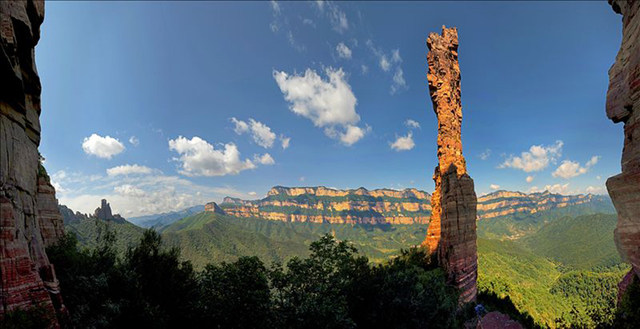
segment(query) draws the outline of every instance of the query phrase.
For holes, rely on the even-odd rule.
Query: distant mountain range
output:
[[[204,211],[204,205],[197,205],[178,211],[169,212],[158,214],[156,214],[130,218],[129,221],[141,227],[148,228],[161,228],[170,224],[182,218]]]
[[[286,187],[276,186],[270,190],[265,198],[258,200],[244,200],[226,197],[220,205],[227,215],[245,218],[249,217],[291,222],[368,224],[428,224],[431,211],[431,194],[415,189],[396,190],[386,189],[368,190],[364,188],[341,190],[322,187]],[[532,214],[541,211],[583,204],[593,206],[598,212],[613,212],[613,207],[608,196],[592,195],[561,195],[548,192],[526,194],[521,192],[497,191],[478,198],[478,219],[486,219],[518,213]]]

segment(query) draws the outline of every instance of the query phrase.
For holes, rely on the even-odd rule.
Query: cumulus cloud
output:
[[[339,57],[345,59],[351,59],[352,55],[352,52],[350,48],[343,43],[341,41],[336,47],[336,51]]]
[[[561,164],[552,174],[553,177],[559,177],[567,179],[581,175],[587,173],[591,167],[597,163],[599,159],[599,156],[593,156],[585,165],[583,168],[578,162],[574,162],[569,160],[564,160]]]
[[[345,78],[345,74],[342,69],[326,68],[325,73],[329,79],[325,80],[313,70],[307,69],[303,75],[294,74],[290,75],[282,71],[274,71],[273,75],[275,80],[284,96],[285,100],[289,102],[289,109],[296,114],[311,120],[315,126],[322,128],[327,136],[338,139],[346,145],[351,145],[363,137],[369,129],[359,127],[355,125],[360,121],[360,117],[356,111],[357,100]]]
[[[250,159],[241,160],[239,151],[235,144],[231,143],[225,144],[223,149],[216,149],[205,140],[196,136],[191,139],[180,136],[177,138],[169,141],[169,149],[176,152],[181,156],[174,159],[181,163],[180,173],[187,176],[215,176],[234,175],[244,170],[256,168],[255,164]]]
[[[399,91],[406,89],[407,85],[403,75],[403,71],[401,67],[397,67],[395,73],[393,77],[393,82],[390,88],[391,92],[392,95],[398,92]]]
[[[290,137],[286,137],[282,135],[279,137],[281,142],[281,146],[283,150],[288,148],[289,147],[291,138]]]
[[[520,156],[511,156],[505,161],[497,168],[511,168],[518,169],[529,172],[539,171],[548,167],[550,163],[555,163],[558,157],[561,156],[563,143],[562,141],[557,141],[554,145],[547,146],[539,145],[535,145],[531,146],[528,152],[522,152]]]
[[[138,146],[140,142],[139,143],[139,139],[135,136],[131,136],[129,139],[129,143],[133,145],[134,146]]]
[[[89,137],[84,138],[82,145],[82,147],[85,153],[90,155],[94,155],[100,158],[111,159],[113,156],[118,154],[125,150],[125,146],[117,139],[113,138],[109,136],[104,136],[104,137],[94,133]]]
[[[494,184],[490,184],[490,188],[493,190],[498,190],[500,187],[500,185]]]
[[[527,176],[526,178],[526,182],[529,183],[530,183],[534,180],[534,176]]]
[[[416,129],[420,129],[421,127],[419,123],[419,122],[416,121],[411,119],[407,119],[405,122],[405,125],[410,128]]]
[[[263,123],[255,120],[253,118],[249,118],[249,123],[232,117],[230,120],[234,123],[234,131],[239,135],[250,131],[253,140],[260,146],[264,148],[271,148],[273,144],[276,139],[276,134],[272,131],[270,127]]]
[[[254,161],[263,165],[271,165],[275,164],[275,161],[269,153],[266,153],[262,155],[261,156],[257,155],[254,157]]]
[[[257,193],[253,191],[249,191],[251,192],[248,192],[248,196],[249,195],[253,197],[254,197],[258,194]]]
[[[394,142],[390,144],[390,147],[396,151],[405,151],[410,150],[414,148],[415,144],[412,137],[412,132],[407,132],[409,133],[405,136],[398,136]]]
[[[135,164],[131,165],[127,164],[128,165],[123,165],[110,168],[106,171],[108,176],[128,175],[135,174],[148,174],[152,173],[152,169],[148,167]]]

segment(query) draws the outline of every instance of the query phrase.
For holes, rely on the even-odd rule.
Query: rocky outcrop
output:
[[[624,259],[632,265],[636,275],[640,275],[640,105],[640,1],[632,1],[608,0],[615,12],[622,14],[623,27],[622,32],[622,44],[616,58],[615,62],[609,71],[609,86],[606,102],[606,114],[613,122],[624,122],[624,145],[621,164],[622,172],[616,176],[610,177],[607,181],[607,188],[618,214],[618,223],[614,234],[618,249]]]
[[[362,188],[354,190],[340,190],[323,187],[284,187],[278,186],[271,189],[266,198],[259,200],[244,200],[237,198],[225,197],[220,205],[227,215],[245,218],[249,217],[280,221],[295,222],[373,224],[428,224],[431,214],[431,194],[415,189],[407,189],[400,191],[388,189],[368,190]],[[607,196],[591,195],[563,195],[546,192],[528,194],[520,192],[497,191],[478,198],[477,219],[490,219],[501,216],[516,214],[531,214],[552,209],[581,205],[593,208],[596,211],[606,212],[613,211],[610,200]]]
[[[368,190],[364,188],[345,190],[340,190],[323,187],[288,187],[276,186],[269,191],[265,199],[249,201],[226,197],[220,207],[229,215],[240,217],[253,217],[273,220],[293,222],[334,223],[365,224],[401,224],[428,223],[431,208],[429,203],[430,194],[414,189],[407,189],[400,191],[388,189]]]
[[[101,206],[95,210],[93,217],[100,220],[117,222],[118,223],[124,223],[125,219],[118,214],[112,214],[112,211],[109,204],[106,199],[102,199],[101,202]]]
[[[62,231],[53,206],[55,202],[54,189],[39,175],[39,160],[38,147],[40,140],[40,125],[39,121],[41,85],[35,66],[34,49],[40,37],[40,26],[44,17],[44,2],[30,0],[26,1],[0,1],[0,132],[0,316],[17,308],[43,307],[52,317],[52,325],[57,326],[55,311],[64,311],[59,288],[54,269],[45,252],[45,246],[53,242]]]
[[[458,37],[456,28],[442,27],[442,34],[432,33],[428,36],[427,43],[429,51],[427,57],[429,71],[427,77],[431,99],[438,121],[437,153],[438,163],[434,172],[435,190],[431,198],[432,212],[426,239],[423,244],[433,254],[437,255],[438,262],[447,274],[448,282],[460,290],[459,303],[475,301],[477,293],[477,256],[476,233],[477,201],[473,181],[467,173],[465,160],[462,151],[461,133],[462,115],[460,84],[460,71],[458,61]]]
[[[205,205],[205,212],[210,212],[218,214],[225,215],[225,213],[223,209],[218,206],[215,202],[210,202]]]

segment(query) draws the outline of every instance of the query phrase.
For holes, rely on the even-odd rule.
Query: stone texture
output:
[[[632,265],[636,275],[640,275],[640,12],[640,1],[628,1],[608,0],[617,13],[622,14],[622,43],[614,63],[609,71],[609,86],[606,102],[606,114],[613,122],[624,122],[624,145],[621,162],[622,172],[616,176],[610,177],[607,181],[607,188],[618,214],[618,221],[615,233],[615,240],[622,257]]]
[[[482,317],[482,318],[477,325],[477,329],[523,329],[521,324],[511,319],[509,316],[496,311],[489,313]]]
[[[117,222],[118,223],[123,223],[127,221],[118,214],[113,214],[109,204],[106,199],[101,199],[101,206],[95,209],[93,217],[100,220]]]
[[[219,205],[214,202],[210,202],[205,205],[205,212],[211,212],[223,215],[225,215],[225,213],[223,209],[218,206]]]
[[[18,308],[28,308],[38,305],[48,310],[54,327],[58,325],[54,311],[65,312],[54,270],[45,252],[45,246],[54,242],[63,231],[56,213],[57,204],[53,188],[44,181],[39,173],[39,156],[37,148],[40,141],[40,99],[41,87],[35,64],[34,49],[40,37],[39,30],[44,17],[44,2],[31,0],[27,1],[0,1],[0,107],[0,315]]]
[[[433,254],[437,255],[438,264],[446,271],[449,283],[460,289],[460,303],[475,301],[477,293],[477,256],[476,233],[477,201],[473,181],[466,171],[466,163],[462,153],[461,131],[462,115],[460,84],[460,71],[458,61],[458,37],[456,28],[447,28],[443,26],[442,34],[432,33],[428,36],[427,43],[429,51],[427,57],[429,71],[427,77],[431,99],[438,121],[437,153],[438,163],[434,172],[435,190],[431,198],[432,212],[426,239],[423,244]]]

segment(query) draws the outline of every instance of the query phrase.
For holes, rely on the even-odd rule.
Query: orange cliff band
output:
[[[430,223],[424,245],[432,253],[436,254],[439,265],[446,271],[448,282],[460,290],[460,303],[475,301],[477,293],[477,256],[476,233],[477,201],[473,181],[466,172],[466,163],[462,153],[461,129],[462,115],[460,84],[460,70],[458,62],[458,37],[456,28],[447,28],[443,26],[442,34],[432,33],[428,36],[427,43],[429,51],[427,56],[429,92],[438,121],[437,154],[439,160],[434,172],[435,190],[431,198],[432,211]]]

